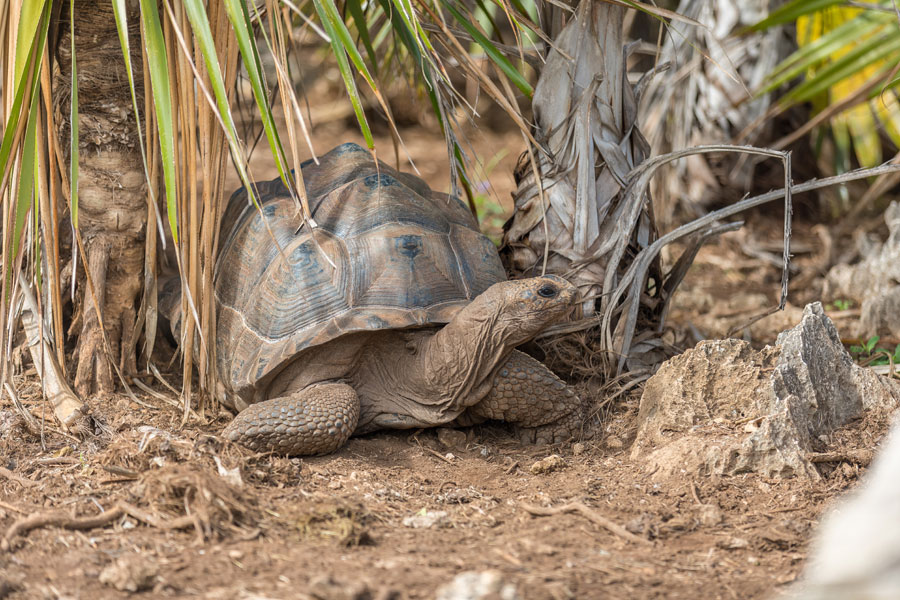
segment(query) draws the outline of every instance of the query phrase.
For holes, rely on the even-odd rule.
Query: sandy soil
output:
[[[502,427],[479,427],[454,437],[446,431],[388,432],[355,439],[333,456],[300,460],[250,454],[215,437],[224,420],[179,428],[179,416],[169,406],[150,411],[121,396],[94,402],[96,435],[81,443],[47,430],[44,443],[26,432],[10,408],[1,409],[0,528],[9,546],[0,553],[0,598],[117,598],[129,596],[114,585],[144,589],[144,597],[273,598],[434,598],[435,590],[462,572],[495,570],[527,599],[602,598],[763,598],[795,581],[805,557],[808,535],[830,499],[857,481],[861,467],[845,462],[828,469],[822,481],[773,480],[753,475],[725,478],[686,477],[674,483],[657,483],[627,456],[637,404],[634,398],[617,406],[593,440],[573,447],[535,448],[512,443]],[[862,422],[835,435],[830,451],[874,446],[887,424],[878,419]],[[80,532],[59,527],[122,505],[127,513]],[[28,376],[21,384],[34,410],[39,408],[39,390]],[[36,519],[52,524],[16,534],[9,529]],[[583,511],[535,517],[536,507]],[[556,453],[548,473],[535,466]],[[603,526],[604,518],[625,528],[625,534]]]

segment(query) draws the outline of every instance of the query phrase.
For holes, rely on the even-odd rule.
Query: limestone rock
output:
[[[135,592],[146,590],[152,588],[156,580],[159,570],[158,564],[151,557],[136,555],[127,555],[117,559],[102,570],[99,576],[99,581],[120,591]]]
[[[844,264],[837,265],[830,270],[826,277],[823,296],[830,299],[854,299],[861,304],[861,315],[858,331],[852,332],[866,338],[878,334],[900,335],[900,264],[900,204],[893,201],[886,211],[884,217],[890,233],[888,239],[882,243],[863,237],[857,239],[857,249],[863,260],[854,265]]]
[[[403,526],[420,529],[433,528],[439,528],[449,524],[449,517],[447,511],[428,511],[424,510],[414,515],[403,518]]]
[[[535,475],[544,474],[552,472],[565,467],[566,465],[565,461],[559,455],[553,454],[532,464],[530,468],[530,472]]]
[[[681,355],[666,362],[647,383],[640,404],[638,435],[632,448],[632,459],[640,459],[658,480],[683,474],[736,474],[755,471],[770,477],[798,476],[819,479],[817,468],[806,458],[819,439],[875,407],[894,408],[900,400],[900,385],[855,364],[841,344],[837,331],[819,302],[806,306],[800,324],[778,336],[777,345],[757,351],[741,340],[719,340],[703,342]]]
[[[877,295],[897,285],[900,280],[900,204],[894,202],[885,210],[884,217],[889,230],[889,238],[881,244],[866,237],[856,238],[857,249],[862,258],[860,262],[853,265],[841,264],[834,267],[827,273],[823,295],[827,298],[851,298],[862,301],[866,297]]]

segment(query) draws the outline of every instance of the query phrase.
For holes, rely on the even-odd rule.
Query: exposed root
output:
[[[0,550],[8,551],[15,538],[32,530],[45,527],[59,527],[72,530],[87,530],[106,526],[124,516],[129,516],[149,526],[163,530],[194,529],[200,542],[228,531],[244,539],[256,536],[258,529],[252,535],[252,501],[228,484],[217,475],[181,465],[151,473],[131,488],[132,497],[145,499],[149,507],[144,508],[120,498],[112,507],[94,516],[74,517],[58,510],[34,513],[18,519],[8,528],[0,541]],[[4,475],[21,483],[36,483],[0,471],[0,475]]]
[[[857,464],[864,467],[869,465],[872,461],[874,457],[873,451],[866,449],[859,449],[857,450],[848,450],[837,452],[823,452],[819,453],[811,452],[807,453],[806,457],[810,462],[818,464],[825,463],[836,463],[845,462],[853,464]]]
[[[592,522],[619,537],[632,542],[644,545],[652,545],[652,542],[631,533],[613,521],[599,514],[585,505],[579,502],[573,502],[561,506],[553,507],[541,507],[532,505],[525,503],[520,503],[520,506],[529,513],[535,516],[551,516],[573,512],[580,514]]]
[[[44,527],[58,527],[71,530],[88,530],[101,527],[115,521],[121,517],[127,515],[154,527],[166,530],[187,528],[193,526],[198,528],[196,517],[188,516],[167,520],[161,519],[130,504],[121,500],[112,508],[104,511],[97,515],[86,517],[73,517],[57,511],[37,513],[18,519],[9,527],[0,543],[0,549],[8,551],[14,538],[31,530]]]
[[[97,297],[92,299],[89,291],[85,291],[84,306],[84,317],[78,341],[75,387],[80,397],[85,398],[94,392],[111,393],[115,388],[109,360],[114,358],[107,355],[98,314],[104,314],[106,282],[110,256],[110,250],[108,245],[96,242],[88,247],[88,255],[85,267],[89,270]]]
[[[20,476],[16,474],[8,469],[4,467],[0,467],[0,476],[4,477],[10,480],[18,483],[24,487],[33,487],[37,485],[37,482],[31,480]]]

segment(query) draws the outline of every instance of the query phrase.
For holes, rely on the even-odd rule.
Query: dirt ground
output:
[[[688,473],[676,483],[660,484],[629,458],[639,397],[638,391],[608,406],[584,443],[538,448],[516,444],[501,426],[481,426],[455,434],[450,430],[384,432],[351,440],[342,450],[325,458],[292,459],[252,454],[217,437],[229,416],[195,416],[182,427],[180,410],[154,396],[89,398],[94,430],[82,440],[61,433],[48,423],[42,436],[29,432],[5,398],[0,408],[0,599],[156,597],[370,599],[436,598],[436,590],[464,572],[493,572],[525,599],[656,598],[768,598],[790,589],[803,567],[812,530],[835,496],[853,486],[866,466],[845,462],[825,466],[821,481],[775,480],[758,476],[700,477]],[[773,343],[776,333],[796,323],[804,303],[815,298],[816,238],[807,225],[797,223],[796,261],[802,268],[788,310],[745,328],[740,325],[776,302],[781,270],[744,248],[768,248],[781,231],[780,216],[752,218],[746,231],[728,235],[700,253],[672,314],[672,338],[689,348],[700,337],[723,336],[731,327],[757,344]],[[508,208],[512,169],[522,144],[518,134],[489,131],[472,143],[484,162],[497,162],[490,174],[496,201]],[[403,134],[424,178],[437,190],[448,187],[443,142],[422,127]],[[829,451],[875,448],[887,427],[887,415],[873,415],[831,436]],[[341,141],[360,140],[343,119],[322,123],[314,133],[320,153]],[[14,379],[25,407],[40,416],[44,406],[34,370],[28,368]],[[582,387],[581,392],[600,404],[597,390]],[[855,315],[840,313],[837,325]]]

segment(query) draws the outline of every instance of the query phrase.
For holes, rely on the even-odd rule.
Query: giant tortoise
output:
[[[215,347],[221,402],[240,412],[224,431],[228,438],[253,449],[301,455],[330,453],[343,445],[350,436],[384,428],[411,428],[474,423],[495,419],[513,423],[521,439],[542,443],[561,441],[576,435],[581,425],[581,404],[575,393],[542,363],[515,349],[566,313],[576,299],[576,288],[555,275],[508,281],[493,243],[479,231],[475,218],[459,199],[432,191],[422,180],[373,160],[370,153],[356,144],[345,144],[301,168],[316,228],[301,227],[296,205],[279,180],[258,184],[260,209],[250,204],[243,188],[233,195],[223,217],[215,281],[217,324]]]

